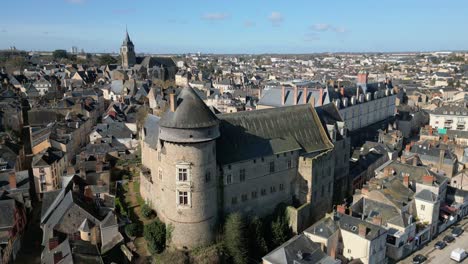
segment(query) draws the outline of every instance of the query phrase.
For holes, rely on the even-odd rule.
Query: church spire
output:
[[[128,28],[126,24],[126,35],[124,40],[123,45],[127,45],[129,44],[133,45],[133,44],[130,38],[128,32]]]

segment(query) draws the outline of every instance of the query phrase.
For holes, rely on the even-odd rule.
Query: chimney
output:
[[[67,175],[71,175],[75,174],[75,170],[73,166],[69,166],[68,168],[67,166]]]
[[[409,188],[409,174],[407,173],[403,175],[403,185],[408,188]]]
[[[174,93],[172,93],[168,96],[170,96],[170,110],[171,112],[175,112],[176,108],[175,96]]]
[[[379,226],[383,225],[382,224],[382,217],[380,216],[375,216],[374,218],[373,216],[372,223]]]
[[[85,186],[84,195],[87,198],[91,200],[94,198],[94,195],[90,187],[91,186]]]
[[[304,87],[303,90],[303,104],[307,104],[308,91],[307,87]]]
[[[285,105],[285,88],[283,85],[281,88],[281,104],[284,105]]]
[[[60,262],[63,258],[62,252],[60,250],[59,252],[55,252],[53,256],[53,258],[54,264],[56,264]]]
[[[442,167],[444,162],[445,154],[445,150],[441,149],[440,148],[439,157],[439,170],[442,170]]]
[[[345,95],[345,91],[344,87],[341,87],[340,89],[340,93],[343,98]]]
[[[296,85],[294,88],[294,96],[293,101],[294,103],[292,104],[297,105],[298,89]]]
[[[9,175],[9,183],[10,189],[15,189],[17,188],[16,173],[14,172],[10,172]]]
[[[414,166],[418,166],[418,155],[414,155],[413,157],[412,164]]]
[[[409,145],[406,145],[405,151],[408,152],[410,152],[411,148],[412,145],[408,144]]]
[[[423,175],[422,179],[423,181],[423,183],[430,184],[432,185],[434,181],[434,177],[431,175]]]
[[[368,188],[366,187],[362,187],[361,190],[361,194],[367,195],[369,192]]]
[[[429,130],[429,135],[432,136],[433,134],[433,129],[430,125]]]
[[[313,94],[312,94],[310,99],[310,103],[313,109],[314,107],[315,109],[315,98]]]
[[[337,213],[344,214],[345,214],[346,210],[345,206],[343,205],[337,205],[336,209]]]
[[[57,247],[59,243],[58,238],[59,237],[53,237],[49,239],[49,244],[48,242],[49,250],[52,250]]]
[[[96,167],[95,171],[98,173],[102,172],[103,170],[103,166],[102,162],[98,161],[96,161]]]
[[[358,227],[358,232],[359,236],[364,237],[366,237],[367,231],[367,227],[363,224],[359,224]]]
[[[320,88],[320,95],[318,101],[319,99],[318,105],[321,106],[322,106],[323,98],[324,89],[322,88]]]
[[[400,159],[402,164],[406,164],[407,160],[407,157],[403,155],[402,155]]]
[[[391,175],[391,168],[389,167],[385,167],[384,170],[384,177],[387,177]]]
[[[448,135],[444,135],[443,137],[443,141],[445,144],[448,140]]]

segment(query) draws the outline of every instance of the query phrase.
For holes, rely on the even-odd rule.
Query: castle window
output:
[[[233,206],[235,204],[237,204],[237,197],[232,197],[232,202]]]
[[[257,197],[257,191],[252,191],[251,195],[252,199],[258,198]]]
[[[181,181],[187,181],[188,177],[188,169],[186,168],[178,168],[178,180]]]
[[[270,173],[274,173],[275,171],[275,166],[274,162],[270,162],[269,165],[269,171]]]
[[[284,190],[284,184],[280,184],[279,186],[279,190],[282,191]]]
[[[271,186],[270,189],[271,194],[272,193],[276,192],[276,187],[275,186]]]
[[[264,157],[263,158],[262,156],[261,161],[264,162]]]
[[[228,165],[228,169],[231,170],[231,165]]]
[[[287,162],[287,168],[290,169],[292,168],[292,162],[293,161],[289,160]]]
[[[323,183],[321,186],[321,195],[323,198],[324,194],[324,188],[325,190]]]
[[[178,205],[188,205],[189,203],[188,192],[186,191],[179,191],[178,194]]]
[[[231,174],[227,174],[229,175],[226,175],[226,184],[231,184],[232,182],[232,178]]]
[[[158,173],[159,180],[162,180],[162,172],[161,168],[159,168]]]
[[[256,163],[256,159],[253,159],[253,163],[255,164]]]
[[[210,182],[211,180],[211,172],[209,171],[207,171],[205,175],[205,180],[206,182]]]
[[[266,195],[266,189],[261,189],[261,195],[264,196]]]
[[[277,158],[281,157],[279,156],[281,155],[277,154]]]
[[[286,157],[287,155],[287,153],[283,153],[283,156]]]
[[[242,202],[243,202],[247,201],[248,197],[247,199],[247,194],[242,194],[241,198]]]
[[[240,176],[240,180],[241,182],[245,181],[245,176],[246,172],[245,174],[245,169],[240,169],[239,176]]]
[[[328,185],[328,193],[332,192],[331,191],[331,182],[329,182]]]

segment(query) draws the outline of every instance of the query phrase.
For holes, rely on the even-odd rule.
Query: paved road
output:
[[[425,263],[441,264],[458,263],[450,258],[451,251],[457,248],[463,248],[468,250],[468,219],[466,218],[461,221],[458,225],[464,228],[465,232],[453,242],[447,245],[443,250],[439,250],[434,248],[434,244],[438,241],[442,240],[445,235],[449,235],[453,229],[451,227],[446,230],[440,234],[432,241],[423,248],[415,252],[410,256],[399,263],[407,264],[412,263],[413,257],[418,254],[421,254],[427,257],[428,259]],[[468,257],[462,262],[464,263],[468,263]]]

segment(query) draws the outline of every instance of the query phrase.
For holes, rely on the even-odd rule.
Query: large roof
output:
[[[212,127],[218,124],[218,120],[211,110],[206,105],[191,87],[186,87],[180,92],[175,103],[176,107],[175,113],[169,110],[163,115],[159,122],[161,127],[184,129],[191,129]]]
[[[326,134],[322,126],[315,110],[309,104],[284,107],[252,111],[248,111],[219,115],[221,137],[217,140],[218,162],[222,164],[230,163],[296,150],[303,150],[307,153],[311,153],[319,151],[327,150],[333,147]]]

